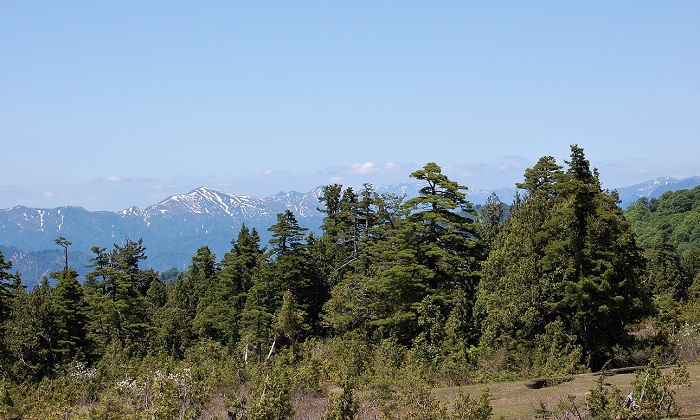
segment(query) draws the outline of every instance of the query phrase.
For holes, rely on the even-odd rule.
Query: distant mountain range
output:
[[[98,211],[91,212],[79,207],[62,207],[50,209],[38,209],[21,206],[0,210],[0,249],[8,260],[13,260],[13,270],[22,273],[24,284],[35,284],[45,275],[62,267],[62,251],[53,241],[61,235],[72,242],[70,263],[82,275],[89,271],[85,266],[93,256],[89,250],[94,246],[112,249],[114,244],[122,244],[128,239],[136,240],[142,237],[146,248],[146,265],[162,272],[171,268],[185,271],[199,247],[206,245],[220,258],[227,252],[243,224],[258,231],[264,246],[270,237],[267,229],[276,222],[276,215],[290,208],[301,225],[317,232],[324,216],[318,210],[321,187],[306,193],[284,192],[265,198],[237,195],[202,187],[185,194],[173,196],[143,210],[135,207],[117,212]],[[656,198],[666,191],[690,188],[700,184],[700,176],[681,180],[661,178],[617,190],[625,207],[641,197]],[[510,204],[515,197],[516,188],[504,188],[497,190],[467,190],[468,199],[477,206],[484,204],[489,196],[495,192],[503,203]],[[422,184],[404,184],[374,187],[378,193],[392,193],[409,197],[416,196]]]
[[[700,176],[696,176],[680,179],[665,177],[657,178],[638,184],[626,187],[616,189],[621,199],[621,207],[625,208],[642,198],[652,199],[660,197],[664,192],[671,191],[675,191],[694,188],[700,184]]]

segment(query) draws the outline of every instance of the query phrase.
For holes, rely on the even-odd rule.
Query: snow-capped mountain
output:
[[[207,214],[213,216],[229,217],[235,219],[258,218],[280,209],[273,208],[275,203],[267,200],[250,196],[236,195],[222,192],[205,187],[201,187],[186,194],[172,196],[159,203],[147,208],[142,214],[147,218],[160,216],[179,217],[189,214]]]
[[[47,257],[43,256],[45,270],[38,270],[30,255],[55,248],[54,240],[61,235],[72,242],[71,249],[76,261],[89,261],[91,248],[95,246],[111,249],[115,243],[122,244],[125,240],[143,238],[148,257],[147,264],[159,271],[174,267],[180,270],[186,269],[197,249],[205,244],[220,257],[227,252],[243,224],[258,231],[264,246],[270,237],[267,229],[275,223],[277,214],[289,209],[294,212],[301,226],[317,231],[324,215],[317,210],[319,206],[320,187],[308,193],[287,192],[264,198],[232,194],[202,187],[185,194],[175,195],[145,209],[133,207],[117,212],[91,212],[79,207],[63,207],[51,209],[38,209],[21,206],[0,210],[0,245],[12,248],[14,270],[31,273],[31,278],[25,277],[25,282],[31,284],[39,281],[42,275],[60,268],[60,258],[54,263],[46,265]]]
[[[61,235],[71,241],[72,260],[81,267],[74,266],[80,272],[84,271],[83,266],[92,256],[90,249],[95,246],[110,249],[116,244],[123,244],[125,240],[143,238],[147,251],[147,265],[157,270],[166,270],[170,268],[186,269],[200,246],[206,245],[220,258],[229,250],[242,225],[258,231],[263,247],[269,239],[268,228],[277,222],[276,216],[288,209],[294,213],[301,226],[317,232],[324,216],[318,209],[321,205],[318,199],[323,193],[320,187],[306,193],[283,192],[264,198],[232,194],[202,187],[185,194],[175,195],[144,209],[133,207],[117,212],[91,212],[79,207],[64,207],[49,209],[39,209],[20,206],[0,210],[0,244],[12,254],[5,257],[13,261],[13,270],[21,272],[26,283],[31,284],[39,281],[42,275],[61,268],[61,254],[53,255],[58,250],[53,241]],[[624,207],[642,197],[657,198],[664,192],[700,186],[700,176],[680,180],[669,178],[659,178],[640,184],[618,189]],[[511,187],[497,190],[467,189],[467,199],[477,206],[482,205],[493,192],[506,204],[512,203],[516,190]],[[422,186],[416,182],[374,187],[377,193],[403,195],[415,197]]]
[[[636,201],[641,198],[648,198],[646,199],[659,198],[664,192],[671,191],[676,191],[686,189],[692,189],[700,184],[700,176],[695,176],[682,179],[678,179],[666,177],[657,178],[638,184],[626,187],[616,189],[622,202],[622,207],[625,208]]]

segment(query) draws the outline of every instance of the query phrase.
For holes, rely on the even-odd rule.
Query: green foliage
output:
[[[324,321],[341,333],[353,328],[366,328],[382,337],[393,337],[406,345],[423,332],[424,339],[432,322],[418,312],[428,309],[422,302],[431,296],[442,303],[438,305],[443,313],[435,315],[447,318],[451,296],[457,289],[470,297],[460,301],[464,317],[471,318],[471,303],[478,278],[478,270],[482,255],[473,219],[475,213],[462,190],[467,189],[446,177],[436,163],[429,163],[422,169],[414,172],[410,176],[426,183],[419,196],[404,203],[401,197],[364,195],[361,211],[352,218],[362,220],[362,235],[359,245],[353,245],[353,259],[351,269],[334,287],[325,308]],[[473,339],[466,324],[454,322],[451,327],[466,329],[452,333]],[[337,227],[328,220],[327,226]],[[432,336],[431,341],[443,340]]]
[[[415,386],[408,389],[401,399],[403,413],[400,416],[401,419],[411,420],[426,419],[433,419],[437,420],[444,419],[448,419],[448,410],[445,404],[441,403],[433,396],[429,388],[422,386]]]
[[[294,409],[291,400],[291,382],[288,370],[283,366],[278,366],[278,368],[265,373],[256,392],[251,396],[252,406],[248,418],[254,420],[287,419],[293,417],[294,413]]]
[[[681,252],[694,247],[700,249],[700,186],[690,190],[683,190],[672,192],[665,192],[659,199],[641,199],[636,203],[628,207],[625,214],[639,236],[639,245],[645,249],[650,249],[659,241],[663,231],[668,232],[670,241],[679,245]]]
[[[649,284],[654,294],[670,293],[677,299],[686,296],[690,285],[686,275],[681,264],[681,257],[667,230],[664,230],[660,233],[659,242],[654,244],[647,252],[647,269],[649,277]]]
[[[56,340],[54,350],[60,364],[66,365],[74,361],[84,359],[87,348],[87,337],[86,330],[87,318],[86,311],[87,305],[84,298],[82,289],[77,280],[78,273],[73,270],[70,269],[52,273],[52,277],[59,279],[52,295],[52,303],[51,312],[55,320]]]
[[[490,250],[495,239],[501,228],[504,217],[504,205],[499,199],[495,193],[492,193],[487,199],[486,203],[480,208],[477,229],[479,236],[482,240],[483,245],[486,250]]]
[[[460,392],[456,399],[449,405],[438,401],[432,394],[429,388],[422,386],[416,386],[407,390],[401,400],[403,413],[400,416],[401,419],[415,419],[446,420],[450,419],[459,420],[486,420],[492,416],[492,408],[490,404],[490,393],[488,388],[485,388],[479,396],[474,398],[467,394]]]
[[[12,261],[6,261],[4,256],[0,250],[0,319],[6,319],[7,313],[9,309],[7,301],[10,293],[10,287],[15,276],[8,272],[12,267]]]
[[[0,257],[0,417],[47,418],[291,418],[299,401],[321,401],[328,392],[327,420],[381,414],[387,417],[484,419],[492,416],[488,389],[475,399],[465,394],[447,404],[435,398],[430,388],[441,384],[462,385],[489,378],[504,379],[527,375],[565,377],[623,353],[630,360],[647,360],[651,353],[686,360],[697,359],[700,316],[700,249],[679,243],[677,238],[694,234],[693,226],[664,225],[668,232],[641,254],[636,237],[616,202],[616,196],[601,190],[597,174],[578,147],[573,145],[566,171],[548,156],[524,173],[524,197],[518,197],[505,221],[502,203],[493,195],[478,216],[465,196],[466,187],[451,180],[432,161],[410,175],[423,184],[416,198],[376,193],[370,184],[358,192],[335,183],[324,188],[320,198],[325,216],[321,235],[307,234],[290,210],[278,215],[267,248],[261,248],[259,233],[244,226],[220,262],[206,245],[198,249],[185,273],[174,270],[161,273],[139,267],[147,257],[142,240],[126,242],[111,249],[94,247],[91,270],[82,283],[68,262],[70,241],[62,237],[55,241],[65,252],[65,269],[51,274],[59,281],[53,289],[46,280],[29,293],[22,287],[20,274],[10,274],[11,264]],[[674,387],[683,382],[683,373],[668,377],[649,368],[639,402],[673,413]],[[600,383],[587,401],[601,419],[620,406],[621,393]],[[637,204],[636,213],[685,214],[696,210],[693,200],[666,197],[646,207]],[[640,340],[631,348],[632,328],[642,329],[641,321],[652,327],[647,346]],[[568,415],[580,415],[577,401],[568,398],[559,408]],[[343,393],[326,391],[342,385]]]
[[[151,339],[152,328],[151,317],[156,310],[155,306],[161,306],[165,296],[157,296],[158,275],[151,270],[140,270],[139,263],[147,258],[142,240],[132,241],[127,239],[124,245],[114,245],[114,249],[109,252],[104,248],[92,247],[95,256],[92,260],[93,271],[86,275],[85,292],[89,322],[88,334],[95,347],[94,352],[100,355],[111,341],[118,340],[124,343],[144,343]],[[140,350],[146,352],[145,346],[142,345]],[[151,298],[147,297],[150,290]]]
[[[349,381],[345,381],[341,393],[337,394],[334,393],[329,396],[329,406],[322,416],[322,420],[351,420],[356,418],[359,406],[358,402],[355,400],[353,390]]]
[[[680,413],[675,397],[677,387],[690,385],[688,372],[686,368],[680,365],[674,368],[668,373],[663,373],[659,367],[652,361],[645,369],[638,371],[633,385],[635,389],[636,402],[640,407],[640,412],[647,418],[662,418],[680,415]]]
[[[11,306],[13,283],[16,282],[21,285],[21,279],[19,274],[13,275],[8,272],[12,267],[12,261],[5,261],[5,257],[0,250],[0,364],[6,363],[6,359],[8,358],[6,346],[6,328],[12,324],[7,323],[11,312]]]
[[[240,315],[244,308],[247,294],[253,284],[254,279],[263,265],[264,261],[264,253],[260,246],[260,239],[256,230],[250,230],[244,225],[241,229],[236,240],[232,242],[232,249],[223,258],[221,262],[221,268],[217,273],[217,278],[212,291],[213,295],[213,301],[201,311],[200,317],[211,320],[211,326],[212,338],[220,340],[233,348],[240,338]]]
[[[0,418],[20,418],[20,410],[16,406],[12,394],[17,392],[16,385],[10,381],[0,377]]]
[[[361,377],[367,373],[371,367],[372,359],[366,355],[371,354],[372,350],[370,343],[356,332],[353,332],[340,336],[332,338],[323,346],[319,346],[315,351],[319,354],[323,364],[323,369],[329,379],[336,383],[343,383],[346,381],[353,381],[353,383],[360,383]]]
[[[8,358],[8,369],[5,373],[18,382],[29,380],[38,381],[43,377],[51,373],[56,362],[56,355],[52,350],[55,340],[55,321],[52,306],[52,288],[48,285],[48,281],[45,277],[41,284],[36,286],[31,293],[26,293],[22,287],[14,291],[10,304],[10,312],[6,327],[4,340]]]
[[[589,394],[586,399],[588,410],[592,418],[597,419],[609,419],[624,418],[630,415],[632,410],[632,402],[628,402],[628,407],[624,407],[625,400],[620,389],[615,386],[608,387],[605,383],[606,378],[611,375],[605,368],[599,373],[595,388],[591,389]],[[572,398],[569,398],[572,407],[574,402]]]
[[[460,391],[458,398],[452,403],[452,414],[451,418],[457,420],[484,420],[490,418],[493,410],[490,404],[491,396],[488,388],[484,388],[478,398],[474,398],[467,394],[462,394]]]
[[[576,343],[576,337],[566,332],[564,323],[558,319],[545,326],[545,333],[536,335],[533,343],[532,360],[534,369],[531,373],[535,376],[544,376],[571,375],[578,372],[582,369],[580,363],[583,351],[581,346]]]
[[[595,369],[612,356],[615,346],[628,344],[632,340],[625,328],[652,312],[648,293],[641,284],[644,262],[632,231],[615,201],[615,197],[601,190],[596,170],[591,170],[581,148],[573,145],[568,170],[563,173],[550,157],[542,158],[534,168],[527,171],[522,186],[529,194],[512,207],[512,216],[503,226],[483,267],[484,274],[477,293],[476,313],[482,324],[481,346],[493,349],[506,346],[508,353],[521,342],[532,343],[537,335],[543,333],[550,322],[559,319],[563,324],[565,333],[575,338],[588,365]]]
[[[595,387],[591,389],[586,401],[590,416],[595,419],[656,419],[679,416],[680,412],[675,399],[676,389],[682,386],[690,386],[687,369],[679,365],[667,373],[663,373],[655,362],[650,362],[645,368],[637,371],[633,385],[634,390],[624,397],[621,390],[615,386],[609,386],[605,384],[605,380],[611,374],[604,369],[599,376]],[[560,408],[570,409],[576,405],[571,397],[568,404],[564,404]]]
[[[296,301],[293,294],[289,291],[286,291],[283,296],[283,303],[276,315],[274,328],[282,334],[286,336],[291,342],[293,355],[296,355],[297,349],[297,337],[304,325],[303,312],[299,311],[296,305]]]

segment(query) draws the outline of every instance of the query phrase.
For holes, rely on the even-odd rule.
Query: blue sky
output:
[[[700,175],[700,1],[472,2],[305,1],[291,2],[26,1],[0,0],[0,209],[21,205],[46,208],[75,204],[91,210],[118,210],[133,206],[144,207],[203,185],[236,194],[266,196],[281,191],[308,191],[317,186],[337,182],[345,185],[382,184],[410,181],[409,174],[431,160],[438,163],[448,176],[472,188],[512,187],[541,156],[552,155],[562,163],[574,143],[583,147],[592,165],[599,168],[604,187],[615,188],[662,176],[681,177]]]

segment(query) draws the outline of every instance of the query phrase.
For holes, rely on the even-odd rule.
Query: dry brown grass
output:
[[[473,396],[478,396],[486,386],[490,389],[494,418],[519,419],[532,419],[536,410],[542,403],[550,409],[555,409],[557,405],[569,395],[576,395],[576,401],[581,407],[585,407],[585,400],[591,388],[595,388],[598,377],[594,374],[574,375],[570,381],[537,389],[530,388],[532,381],[524,381],[475,385],[460,387],[434,389],[434,396],[444,402],[450,402],[456,398],[460,390]],[[690,375],[691,387],[678,388],[676,398],[682,411],[682,418],[700,418],[700,392],[697,388],[700,384],[700,365],[692,365],[687,367]],[[605,379],[607,383],[615,385],[625,394],[632,390],[632,383],[635,377],[635,372],[618,373]]]

